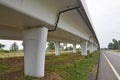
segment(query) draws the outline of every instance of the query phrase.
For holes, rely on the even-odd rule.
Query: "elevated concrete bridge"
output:
[[[91,53],[99,48],[99,43],[97,39],[96,35],[92,26],[92,23],[90,19],[86,4],[85,4],[84,0],[80,1],[81,0],[0,0],[0,38],[2,39],[19,40],[23,40],[24,42],[24,49],[25,57],[24,55],[25,71],[25,75],[39,77],[43,77],[44,75],[45,57],[46,41],[53,41],[55,44],[55,53],[56,55],[60,55],[60,43],[69,43],[73,44],[73,51],[75,54],[76,50],[76,44],[80,44],[81,48],[82,55],[87,55],[87,51],[88,49]]]

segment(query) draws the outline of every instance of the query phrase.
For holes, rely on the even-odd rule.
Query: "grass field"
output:
[[[8,58],[15,57],[19,57],[24,56],[23,52],[18,52],[12,53],[14,52],[6,53],[0,52],[0,58]]]
[[[45,77],[43,78],[38,79],[31,77],[24,77],[23,72],[24,74],[24,68],[23,53],[10,53],[3,54],[2,52],[2,58],[1,56],[1,52],[0,55],[0,80],[11,80],[9,79],[14,80],[90,80],[91,75],[90,77],[89,75],[93,74],[92,75],[95,79],[96,73],[96,67],[99,53],[98,51],[93,53],[85,57],[83,57],[80,55],[80,51],[79,53],[75,53],[75,54],[71,52],[61,52],[63,53],[59,56],[55,56],[55,55],[51,53],[47,53],[46,56],[46,60],[45,65],[46,63],[45,70]],[[9,54],[8,58],[3,57],[4,54],[6,57],[6,54],[8,55]],[[12,56],[16,55],[15,56],[15,57]]]
[[[0,52],[0,58],[7,58],[16,57],[20,57],[24,56],[24,53],[22,52],[11,52],[7,53],[3,52]],[[71,51],[61,51],[62,54],[67,53],[73,52]],[[46,55],[51,54],[56,54],[52,51],[53,52],[48,52],[47,50]]]
[[[114,50],[112,51],[119,52],[120,52],[120,48],[119,50]]]

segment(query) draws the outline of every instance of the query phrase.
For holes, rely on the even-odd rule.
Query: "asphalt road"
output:
[[[100,55],[100,59],[98,73],[97,80],[120,80],[120,53],[113,52],[109,51],[102,51]]]

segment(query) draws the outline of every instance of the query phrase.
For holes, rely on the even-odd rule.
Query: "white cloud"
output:
[[[117,32],[119,33],[120,31],[119,32],[120,28],[120,8],[119,10],[120,6],[120,0],[113,0],[115,1],[111,0],[86,0],[86,1],[88,8],[90,14],[95,28],[97,35],[101,45],[101,47],[107,47],[108,44],[113,38],[118,39],[120,40],[120,35],[118,34],[111,33],[113,32]]]
[[[11,45],[15,42],[16,42],[19,47],[19,49],[23,49],[22,42],[22,41],[10,40],[0,40],[0,43],[5,45],[4,49],[7,50],[9,50]]]

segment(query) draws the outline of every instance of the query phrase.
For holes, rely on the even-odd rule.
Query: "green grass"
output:
[[[3,73],[9,71],[9,72],[12,71],[17,70],[17,68],[11,67],[8,66],[4,64],[0,64],[0,73]]]
[[[21,51],[20,53],[20,51],[16,52],[1,52],[0,50],[0,58],[8,58],[19,57],[23,57],[24,55],[25,54]],[[48,52],[47,50],[46,55],[50,55],[48,54],[52,55],[50,54],[55,54],[54,50],[53,52]],[[66,53],[64,54],[69,53],[73,51],[61,51],[62,54]]]
[[[25,75],[24,80],[32,80],[34,78],[30,76],[26,76]]]
[[[57,56],[57,57],[53,55],[48,55],[48,57],[47,55],[48,59],[46,59],[46,73],[54,72],[60,75],[60,77],[64,80],[86,80],[87,77],[90,72],[92,72],[93,68],[94,70],[95,65],[97,65],[98,57],[98,53],[100,52],[94,52],[93,54],[89,54],[87,55],[89,56],[85,57],[80,56],[80,53],[72,54],[74,53],[62,54],[61,56]]]

